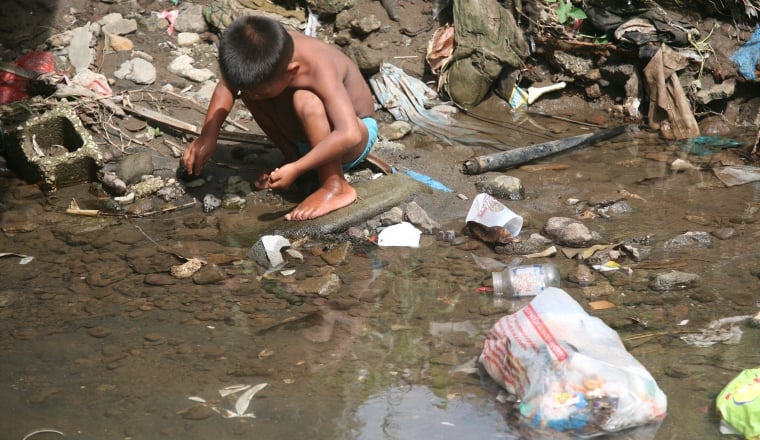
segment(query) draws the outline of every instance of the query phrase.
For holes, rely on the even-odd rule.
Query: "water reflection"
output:
[[[369,397],[356,411],[355,421],[356,427],[352,429],[348,437],[360,440],[443,439],[468,438],[487,439],[515,439],[520,438],[511,432],[493,401],[470,393],[445,397],[438,396],[430,388],[423,386],[410,386],[402,387],[394,386]]]

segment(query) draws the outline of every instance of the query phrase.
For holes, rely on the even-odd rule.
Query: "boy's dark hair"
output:
[[[233,21],[222,34],[219,51],[219,65],[222,76],[230,86],[239,90],[266,83],[285,71],[293,56],[293,39],[281,23],[265,17],[257,16],[244,16]]]

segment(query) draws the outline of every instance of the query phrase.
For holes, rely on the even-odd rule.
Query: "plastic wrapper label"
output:
[[[724,387],[716,399],[716,407],[724,422],[747,439],[760,439],[760,368],[743,371]]]

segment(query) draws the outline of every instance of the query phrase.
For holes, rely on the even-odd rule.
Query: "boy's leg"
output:
[[[252,114],[255,121],[283,155],[285,163],[293,162],[301,156],[296,147],[296,142],[304,140],[305,135],[292,106],[292,94],[270,100],[259,100],[250,102],[243,99],[246,106]],[[256,179],[255,186],[260,189],[265,189],[271,170],[266,170]]]
[[[357,117],[357,124],[361,125],[364,134],[361,145],[353,146],[348,151],[336,152],[335,159],[318,168],[319,188],[284,217],[289,220],[303,220],[316,218],[351,204],[356,198],[356,190],[345,180],[342,167],[343,163],[351,160],[360,154],[367,139],[366,127]],[[308,141],[312,147],[320,142],[331,133],[332,129],[322,102],[314,93],[300,89],[293,94],[293,107],[302,125]]]

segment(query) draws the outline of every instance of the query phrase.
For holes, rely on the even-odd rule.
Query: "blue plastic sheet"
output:
[[[715,153],[727,148],[734,148],[740,146],[741,142],[726,137],[705,135],[682,140],[678,143],[680,150],[692,155],[705,156]]]
[[[747,79],[752,80],[756,80],[755,69],[756,65],[760,56],[760,26],[758,26],[748,41],[731,56],[731,60],[739,66],[739,71],[742,76]]]

